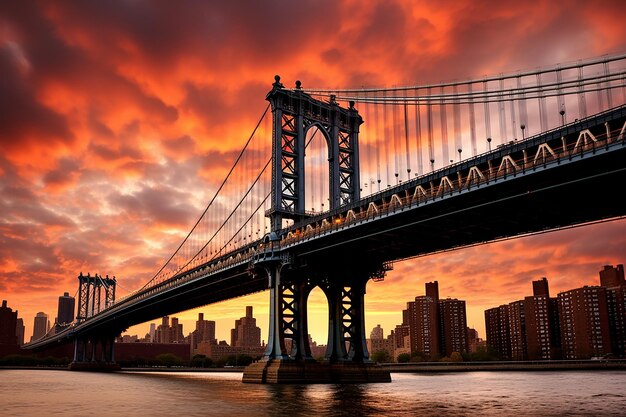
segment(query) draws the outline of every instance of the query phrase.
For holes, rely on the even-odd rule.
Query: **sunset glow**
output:
[[[79,272],[116,275],[121,296],[146,283],[176,249],[211,199],[267,105],[265,98],[277,73],[290,89],[297,79],[306,87],[350,87],[404,85],[477,78],[626,52],[626,1],[583,2],[441,1],[430,5],[404,1],[309,1],[230,2],[102,1],[65,2],[7,1],[0,5],[0,294],[24,321],[28,341],[33,330],[33,317],[41,310],[54,320],[59,295],[77,292]],[[383,282],[368,282],[366,300],[366,330],[381,324],[387,334],[402,321],[402,310],[415,296],[424,294],[424,282],[438,280],[440,296],[463,299],[467,302],[468,324],[485,337],[483,310],[530,295],[532,280],[548,277],[551,294],[585,285],[598,285],[598,272],[604,264],[626,264],[626,219],[477,246],[396,263]],[[246,305],[253,305],[263,339],[267,339],[268,293],[260,293],[178,314],[186,335],[193,330],[198,311],[217,323],[217,338],[227,340],[235,319],[244,315]],[[309,328],[317,343],[326,344],[326,306],[321,291],[313,292]],[[145,323],[127,331],[143,338],[149,327]],[[614,199],[623,200],[624,186],[616,184]]]

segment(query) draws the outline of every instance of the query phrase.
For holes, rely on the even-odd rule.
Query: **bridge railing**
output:
[[[560,147],[541,146],[544,137],[552,133],[562,131],[563,127],[543,134],[510,144],[434,172],[407,182],[402,185],[372,195],[350,206],[338,209],[307,220],[288,229],[281,240],[281,246],[288,246],[351,226],[360,222],[368,221],[453,195],[521,173],[546,167],[551,164],[558,164],[561,160],[584,156],[619,142],[622,146],[626,144],[624,126],[601,134],[594,134],[586,129],[581,130],[575,141],[567,141],[564,136]],[[523,144],[532,144],[537,147],[535,155],[529,158],[524,149]],[[492,160],[499,160],[500,164],[496,166],[492,165]],[[465,167],[466,175],[461,176],[461,167]],[[488,155],[493,155],[495,159],[484,159]],[[626,112],[626,107],[622,107],[622,113]]]
[[[198,266],[191,270],[182,272],[166,281],[160,282],[154,285],[132,293],[118,299],[115,303],[104,309],[97,314],[88,318],[82,323],[92,322],[93,320],[108,316],[124,308],[126,308],[138,302],[172,289],[179,287],[191,281],[217,273],[239,265],[247,265],[257,254],[263,246],[262,239],[249,244],[245,247],[231,253],[225,255],[206,264]]]

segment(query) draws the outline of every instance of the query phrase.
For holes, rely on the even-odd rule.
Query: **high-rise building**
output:
[[[584,287],[559,293],[557,297],[558,303],[562,353],[564,359],[586,359],[605,355],[611,351],[611,343],[607,304],[607,287],[593,286],[584,286]]]
[[[396,325],[394,332],[395,342],[395,349],[406,349],[411,354],[410,345],[410,329],[408,324],[402,324],[400,325]]]
[[[66,326],[74,321],[74,317],[75,301],[74,297],[71,297],[68,292],[65,292],[64,295],[59,297],[58,304],[57,324],[60,326]]]
[[[465,301],[451,298],[439,299],[438,281],[425,283],[425,296],[416,296],[415,300],[407,303],[407,309],[403,311],[403,325],[408,327],[411,352],[419,353],[426,358],[434,359],[439,356],[449,356],[453,352],[463,353],[468,351],[468,344],[466,330],[466,308]],[[404,338],[404,333],[399,333],[396,342],[397,347],[405,347],[400,345],[400,340]]]
[[[495,352],[498,357],[503,360],[509,360],[511,357],[511,347],[508,305],[502,305],[500,306],[485,310],[486,340],[486,345]]]
[[[626,357],[626,283],[624,273],[624,268],[621,264],[614,267],[611,265],[605,265],[603,269],[599,272],[601,286],[606,287],[607,301],[607,306],[611,336],[611,353],[616,357]]]
[[[508,314],[511,354],[511,359],[517,361],[522,361],[527,359],[527,351],[526,328],[524,302],[523,300],[508,303]]]
[[[624,266],[620,264],[615,267],[611,265],[605,265],[603,269],[599,272],[600,278],[600,285],[604,287],[610,288],[621,287],[626,286],[625,276],[624,271]]]
[[[24,345],[25,335],[25,326],[22,318],[17,318],[16,331],[17,342],[19,346],[20,346]]]
[[[437,302],[439,301],[439,299],[438,280],[433,282],[429,282],[425,283],[425,294],[426,296],[431,298]]]
[[[179,323],[178,318],[174,317],[173,317],[171,321],[171,326],[170,330],[171,334],[171,342],[174,343],[180,343],[184,341],[183,327],[182,323]]]
[[[384,339],[384,333],[382,328],[379,323],[375,328],[373,328],[370,334],[370,339],[375,340],[373,339],[380,340]]]
[[[156,343],[172,343],[172,334],[171,329],[169,323],[169,317],[165,315],[162,319],[162,323],[157,327],[155,333]]]
[[[475,353],[477,350],[478,344],[480,339],[477,330],[473,328],[467,328],[468,351],[470,353]]]
[[[155,343],[156,341],[156,324],[154,323],[150,323],[149,332],[149,340],[151,343]]]
[[[199,313],[198,318],[196,322],[196,336],[198,341],[216,341],[215,332],[216,328],[215,325],[215,321],[205,320],[203,313]]]
[[[253,316],[253,306],[246,306],[246,316],[235,321],[235,328],[231,330],[231,346],[236,347],[257,347],[261,346],[261,329],[256,324],[256,320]]]
[[[410,343],[411,352],[416,352],[427,358],[435,359],[439,354],[439,331],[438,310],[437,301],[431,297],[427,296],[417,296],[414,301],[407,304],[409,320]]]
[[[534,296],[548,296],[549,298],[549,288],[548,281],[546,277],[543,277],[539,280],[532,281],[533,295]]]
[[[447,298],[438,301],[439,313],[440,350],[442,355],[450,357],[453,352],[465,353],[469,352],[467,334],[466,306],[465,301],[456,299]]]
[[[31,342],[33,342],[40,339],[45,336],[48,332],[50,328],[48,317],[45,313],[39,311],[34,319],[33,336],[32,334]]]
[[[197,318],[195,330],[191,333],[190,342],[190,347],[192,355],[196,354],[198,347],[199,343],[205,342],[213,344],[217,344],[217,341],[215,337],[215,321],[204,320],[204,313],[199,313]]]
[[[386,351],[390,358],[392,362],[395,361],[395,356],[396,346],[395,348],[396,339],[393,329],[389,336],[385,339],[383,330],[379,324],[372,331],[369,339],[366,340],[367,348],[370,354],[370,356],[375,353],[381,351]]]
[[[533,295],[525,297],[524,303],[527,349],[528,359],[533,360],[542,360],[558,359],[560,350],[560,335],[558,319],[558,311],[556,298],[550,298],[547,278],[543,277],[541,280],[533,281]]]
[[[17,324],[17,311],[13,312],[12,309],[7,306],[7,301],[3,299],[2,303],[2,307],[0,307],[0,345],[17,346],[18,344],[18,339],[16,334]]]

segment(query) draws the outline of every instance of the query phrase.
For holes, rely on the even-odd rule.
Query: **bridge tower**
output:
[[[315,99],[302,90],[301,82],[296,80],[295,89],[285,89],[278,75],[266,97],[271,105],[273,117],[272,144],[272,176],[271,207],[265,215],[270,218],[271,232],[265,237],[263,249],[254,262],[256,272],[267,274],[270,297],[270,315],[268,342],[263,361],[252,364],[244,372],[243,382],[281,383],[334,382],[390,382],[390,373],[370,362],[365,341],[364,316],[364,303],[365,285],[370,278],[381,272],[378,266],[369,269],[355,268],[348,273],[327,270],[333,266],[325,265],[321,273],[294,263],[293,254],[280,248],[280,235],[284,227],[283,220],[301,221],[308,216],[305,210],[305,160],[306,138],[309,129],[316,128],[322,133],[328,148],[328,182],[329,209],[333,211],[360,199],[358,133],[363,120],[351,101],[348,108],[341,107],[332,95],[327,102]],[[325,361],[321,364],[312,359],[308,336],[307,298],[314,287],[319,286],[327,297],[329,308],[329,338]]]
[[[114,347],[115,335],[111,331],[95,334],[82,334],[74,339],[74,357],[69,369],[74,370],[103,370],[107,371],[118,370],[119,366],[115,362]],[[79,284],[78,297],[79,295],[77,318],[76,323],[80,324],[90,317],[111,306],[115,301],[116,278],[103,277],[97,274],[93,276],[89,274],[83,275],[81,271],[78,277]],[[104,306],[102,306],[102,292],[104,292]]]
[[[272,90],[265,97],[270,102],[273,116],[272,147],[272,180],[271,207],[268,213],[271,221],[271,229],[275,232],[282,229],[282,219],[301,220],[305,215],[305,167],[304,163],[307,131],[316,126],[324,137],[328,146],[329,178],[329,205],[331,210],[358,200],[360,196],[358,137],[359,126],[364,122],[351,101],[348,109],[340,107],[333,95],[327,103],[316,99],[303,91],[300,81],[296,81],[295,90],[285,89],[277,74]]]

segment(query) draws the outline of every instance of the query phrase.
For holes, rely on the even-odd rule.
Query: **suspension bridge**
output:
[[[262,360],[245,369],[243,382],[390,381],[389,374],[371,363],[365,342],[364,301],[366,282],[382,280],[395,262],[443,251],[584,224],[617,219],[626,215],[626,207],[615,198],[626,182],[626,54],[527,71],[456,82],[397,87],[346,89],[305,89],[299,80],[289,89],[277,75],[266,98],[269,103],[222,183],[184,240],[152,278],[139,289],[115,299],[115,279],[79,275],[79,310],[76,322],[64,330],[24,346],[33,350],[71,341],[75,346],[74,369],[105,367],[114,364],[114,338],[130,326],[189,309],[261,291],[268,291],[270,317],[267,349]],[[308,343],[307,298],[314,287],[320,287],[328,299],[328,347],[323,365],[313,361]]]

